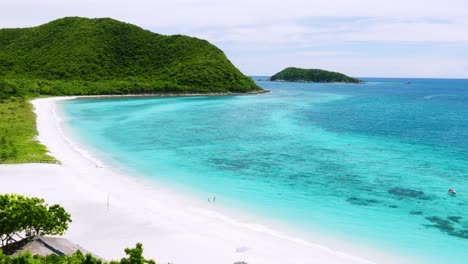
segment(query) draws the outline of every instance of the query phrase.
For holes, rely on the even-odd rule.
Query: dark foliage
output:
[[[0,242],[2,247],[23,239],[30,239],[37,235],[41,236],[46,235],[62,235],[71,221],[71,216],[60,206],[56,204],[51,206],[47,205],[43,199],[32,197],[27,197],[17,194],[0,194]]]
[[[2,253],[0,249],[0,263],[5,264],[75,264],[103,264],[108,263],[89,254],[84,255],[79,251],[71,255],[64,255],[60,256],[53,254],[46,256],[41,256],[37,255],[33,256],[30,252],[21,253],[16,256],[10,256]],[[156,264],[154,260],[148,260],[143,257],[143,248],[141,243],[138,243],[135,248],[130,248],[124,249],[127,257],[123,258],[119,261],[111,261],[110,264]]]
[[[299,68],[289,67],[277,73],[270,78],[271,81],[280,81],[303,82],[316,82],[327,83],[331,82],[352,83],[361,83],[362,81],[345,75],[340,73],[327,71],[319,69],[303,69]]]
[[[204,40],[181,35],[167,36],[156,34],[133,25],[107,18],[91,19],[76,17],[66,17],[37,27],[14,29],[0,29],[0,97],[27,95],[85,95],[108,94],[126,94],[170,92],[190,93],[195,92],[247,92],[261,89],[251,80],[234,67],[221,50]]]

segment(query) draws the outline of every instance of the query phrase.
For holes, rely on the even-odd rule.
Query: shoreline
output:
[[[5,183],[0,186],[0,192],[14,192],[44,198],[49,204],[60,203],[72,216],[73,221],[64,236],[75,243],[108,260],[123,257],[123,248],[134,246],[136,242],[142,242],[145,249],[144,254],[146,258],[153,258],[159,263],[233,263],[244,259],[249,263],[321,263],[326,264],[391,263],[395,260],[389,256],[372,256],[375,262],[349,254],[350,250],[345,253],[273,230],[244,220],[224,215],[223,210],[206,204],[205,199],[196,200],[183,194],[166,189],[140,177],[131,176],[129,172],[108,168],[78,143],[64,132],[63,117],[56,113],[57,102],[84,97],[52,97],[33,101],[37,118],[38,140],[48,148],[52,155],[62,162],[62,165],[46,164],[25,164],[0,166],[0,180]],[[244,254],[235,253],[235,248],[246,246],[252,249]],[[110,206],[106,207],[109,196]]]
[[[269,93],[271,92],[268,90],[262,90],[258,91],[254,91],[246,93],[236,93],[232,92],[220,93],[213,92],[207,93],[160,93],[138,94],[133,94],[111,95],[87,95],[73,96],[77,99],[107,99],[130,98],[140,98],[163,97],[190,97],[195,96],[199,97],[208,96],[242,96],[255,95]]]

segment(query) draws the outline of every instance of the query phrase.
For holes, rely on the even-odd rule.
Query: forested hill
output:
[[[361,83],[362,81],[345,75],[341,73],[322,70],[320,69],[303,69],[299,68],[289,67],[277,73],[270,78],[271,81],[279,81],[302,82],[319,82],[326,83],[330,82],[353,83]]]
[[[207,41],[182,35],[167,36],[154,33],[134,25],[107,18],[92,19],[76,17],[65,17],[37,27],[13,29],[0,29],[0,92],[7,95],[40,94],[58,95],[147,93],[168,92],[192,93],[199,92],[248,92],[261,89],[248,77],[243,74],[230,62],[222,51]]]

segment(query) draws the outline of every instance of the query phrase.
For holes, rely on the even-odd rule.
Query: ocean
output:
[[[329,84],[268,82],[265,77],[253,77],[257,84],[272,92],[259,95],[211,97],[181,97],[71,100],[63,103],[62,108],[68,118],[66,125],[100,158],[123,169],[134,171],[170,188],[204,199],[216,197],[216,203],[257,216],[268,224],[268,219],[301,232],[305,238],[315,232],[394,255],[409,257],[420,263],[468,263],[468,80],[444,79],[402,79],[364,78],[365,84]],[[446,192],[451,188],[458,192],[454,197]]]

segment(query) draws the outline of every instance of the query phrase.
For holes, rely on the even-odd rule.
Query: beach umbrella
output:
[[[244,246],[236,248],[235,252],[238,253],[243,253],[248,251],[249,249],[250,251],[250,248],[246,246]]]
[[[246,246],[242,246],[235,249],[236,254],[237,253],[240,253],[241,254],[246,252],[250,250],[250,248]],[[246,264],[245,259],[245,254],[243,257],[244,260],[241,262],[237,262],[233,264]]]

